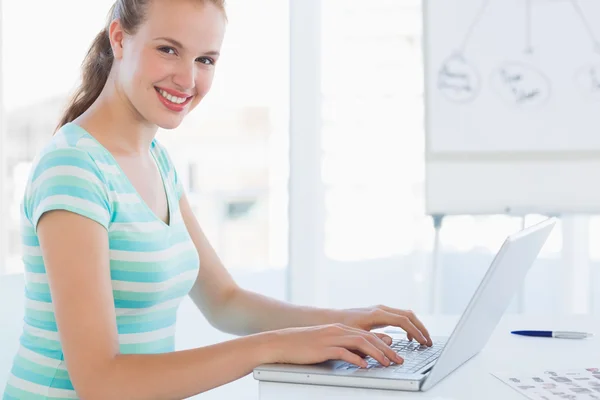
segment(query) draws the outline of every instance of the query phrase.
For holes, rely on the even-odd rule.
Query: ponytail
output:
[[[60,129],[65,124],[74,120],[82,114],[96,101],[103,89],[107,81],[114,59],[107,29],[105,28],[96,36],[82,64],[82,82],[72,97],[68,105],[61,118],[56,130]]]

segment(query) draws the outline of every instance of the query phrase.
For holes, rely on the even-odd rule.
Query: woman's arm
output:
[[[190,297],[208,320],[214,327],[228,333],[239,335],[244,335],[291,327],[310,326],[342,322],[339,311],[297,306],[280,301],[240,288],[235,282],[224,266],[202,230],[193,212],[184,192],[180,201],[180,208],[184,222],[199,254],[200,266],[198,277],[190,293]]]
[[[294,305],[264,296],[238,287],[229,274],[205,236],[190,206],[184,192],[180,201],[182,217],[200,256],[200,267],[197,279],[190,293],[191,297],[212,325],[221,330],[232,334],[243,335],[293,327],[302,327],[338,323],[354,326],[366,330],[382,326],[393,325],[401,327],[413,338],[424,344],[431,340],[427,331],[423,325],[412,312],[397,310],[381,306],[370,309],[344,310],[334,310]]]
[[[68,371],[78,396],[84,399],[182,399],[219,386],[248,374],[259,364],[272,361],[272,352],[267,349],[267,335],[255,335],[202,348],[171,353],[150,355],[123,355],[119,353],[119,347],[109,265],[109,249],[106,229],[96,222],[79,215],[62,210],[48,212],[42,216],[38,225],[38,234],[47,273],[58,329]]]
[[[253,335],[201,348],[161,354],[143,355],[120,355],[109,267],[109,247],[105,228],[90,219],[67,211],[47,211],[38,222],[38,235],[48,277],[55,315],[68,373],[78,397],[88,400],[124,399],[131,400],[154,399],[159,400],[187,398],[245,376],[260,364],[283,362],[302,364],[318,363],[331,359],[339,359],[365,367],[365,362],[356,353],[369,355],[385,365],[403,361],[387,346],[391,341],[389,337],[379,336],[341,325],[334,325],[285,330]]]

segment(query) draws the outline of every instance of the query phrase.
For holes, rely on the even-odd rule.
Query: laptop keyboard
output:
[[[384,368],[399,373],[415,373],[433,361],[438,358],[446,342],[434,342],[433,346],[429,347],[420,345],[417,341],[410,342],[405,339],[395,339],[390,347],[396,351],[404,360],[404,364],[399,364],[393,363],[389,366],[384,366],[368,355],[365,359],[368,363],[368,369],[373,369]],[[335,369],[356,370],[364,370],[355,365],[345,362]]]

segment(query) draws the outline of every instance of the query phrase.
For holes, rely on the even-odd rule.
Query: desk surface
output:
[[[600,367],[600,318],[587,315],[580,315],[557,317],[545,317],[506,315],[499,324],[496,330],[482,351],[427,392],[405,392],[290,384],[266,382],[259,382],[260,400],[306,400],[336,399],[361,400],[414,399],[447,400],[479,399],[496,400],[524,399],[526,398],[490,373],[495,372],[533,372],[549,369],[561,370],[573,368]],[[593,332],[596,336],[583,340],[577,340],[523,337],[510,334],[510,331],[521,329],[569,330]],[[450,335],[459,317],[440,317],[436,318],[422,317],[432,336],[446,336]]]

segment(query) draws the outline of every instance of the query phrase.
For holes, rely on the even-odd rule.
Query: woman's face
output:
[[[117,76],[118,84],[130,103],[144,121],[166,129],[176,128],[187,114],[196,107],[209,90],[211,86],[225,31],[226,20],[223,11],[208,1],[204,2],[191,0],[154,0],[150,2],[146,19],[133,35],[121,34],[122,46],[113,46],[118,70]],[[115,32],[119,31],[120,27],[115,27]],[[117,34],[110,37],[119,38]]]

